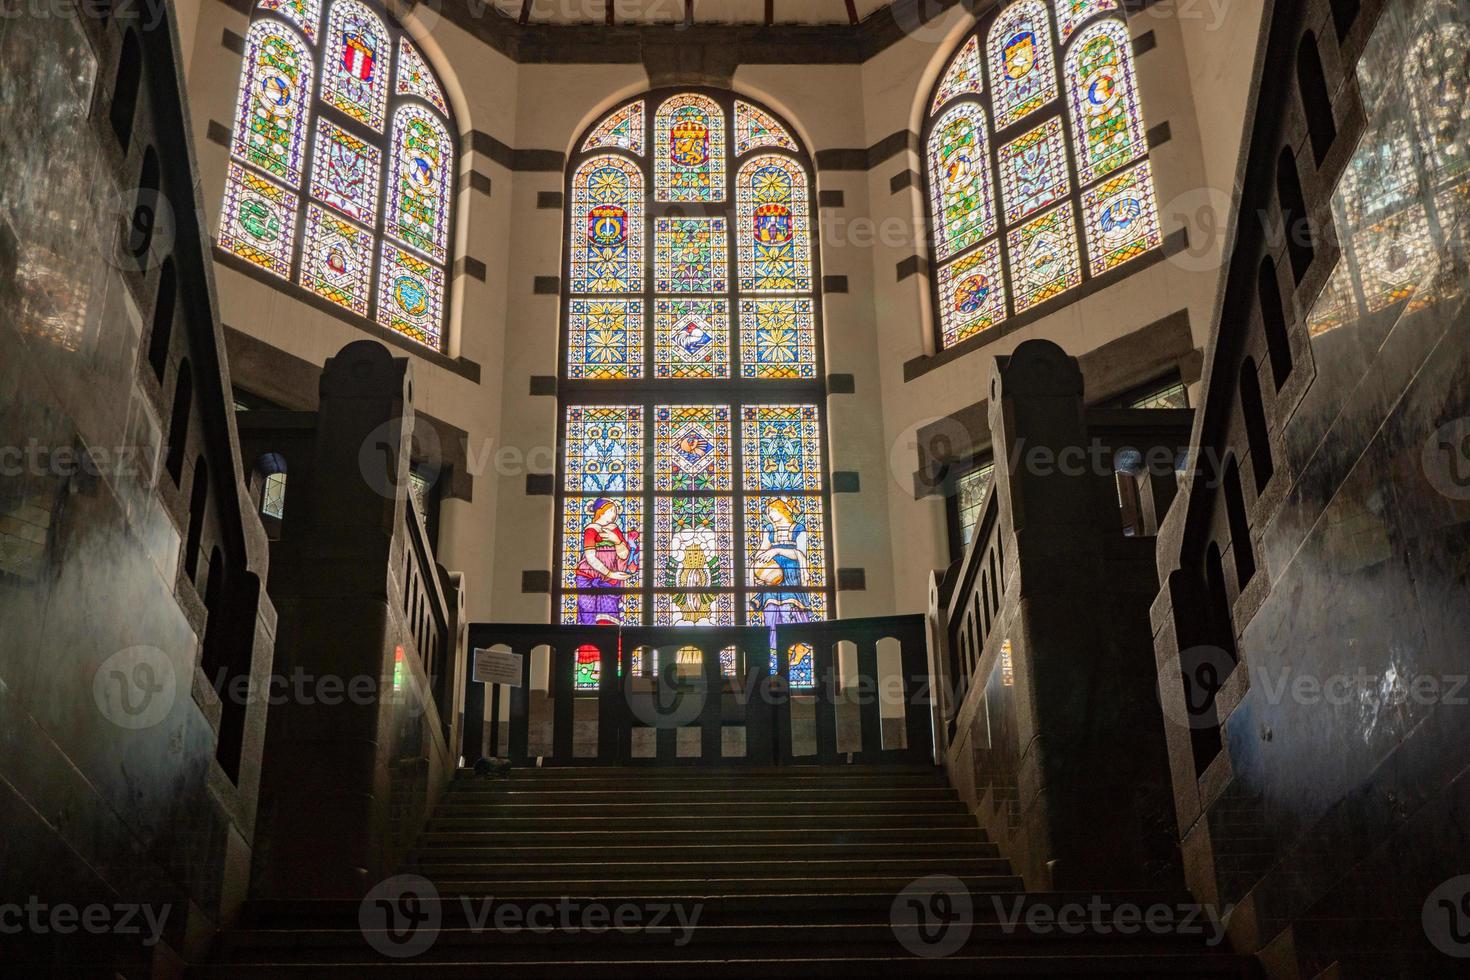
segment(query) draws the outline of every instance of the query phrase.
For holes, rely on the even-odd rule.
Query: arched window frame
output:
[[[401,336],[440,353],[447,344],[457,226],[456,185],[459,172],[459,128],[441,80],[421,46],[377,0],[354,0],[382,22],[390,57],[374,56],[375,69],[382,71],[386,96],[380,132],[324,99],[326,68],[337,55],[330,51],[332,11],[353,0],[260,0],[253,12],[239,84],[216,252],[227,264],[371,332]],[[305,107],[300,110],[299,156],[292,173],[273,172],[249,160],[240,142],[248,100],[243,89],[251,77],[250,39],[263,23],[282,30],[303,47],[310,62]],[[415,243],[389,226],[398,159],[392,143],[400,111],[408,106],[425,110],[441,128],[448,152],[441,164],[444,250]],[[314,192],[326,124],[377,153],[371,222]],[[230,216],[240,192],[238,181],[244,181],[279,204],[285,217],[285,241],[273,252],[252,255],[256,245],[231,230]],[[346,246],[366,263],[362,278],[345,287],[316,272],[309,265],[308,247],[333,235],[334,225]],[[427,70],[438,99],[398,90],[399,70],[406,44],[412,46],[418,62]],[[420,297],[426,309],[419,317],[403,315],[396,297],[415,295],[405,276],[389,282],[390,267],[426,280],[432,288]]]
[[[921,133],[921,188],[929,241],[930,289],[936,349],[979,346],[1007,330],[1032,322],[1073,299],[1075,290],[1099,278],[1110,282],[1139,257],[1160,250],[1163,242],[1147,149],[1083,185],[1072,101],[1073,83],[1067,59],[1097,26],[1113,20],[1127,31],[1124,7],[1116,0],[1069,0],[1059,5],[1049,3],[1050,69],[1055,80],[1054,96],[997,130],[993,96],[992,29],[1020,5],[1013,2],[987,13],[958,41],[926,98],[927,111]],[[932,163],[941,123],[960,105],[978,105],[988,124],[983,137],[985,170],[978,179],[989,186],[990,231],[958,249],[940,249]],[[1010,216],[1000,158],[1019,139],[1050,125],[1059,122],[1067,185],[1065,191],[1022,215]],[[1016,291],[1015,261],[1036,230],[1062,236],[1075,250],[1075,265],[1023,299]],[[1142,236],[1111,252],[1095,244],[1108,201],[1130,191],[1141,204]],[[946,318],[945,310],[968,299],[967,319]],[[1135,102],[1140,131],[1144,128],[1142,103]],[[1137,72],[1129,46],[1130,66]],[[997,35],[997,53],[1004,40]]]
[[[797,404],[815,406],[820,443],[820,488],[784,494],[817,498],[821,506],[820,547],[810,546],[823,563],[824,584],[800,590],[816,598],[827,619],[835,614],[835,569],[833,557],[820,264],[815,166],[788,121],[756,100],[724,90],[693,85],[650,90],[611,107],[576,138],[565,172],[566,233],[587,218],[577,209],[574,182],[584,163],[607,155],[632,165],[642,175],[643,253],[628,260],[641,268],[641,289],[603,292],[572,291],[574,236],[564,233],[558,379],[558,446],[568,447],[569,418],[580,406],[636,406],[642,409],[643,487],[641,491],[605,496],[627,498],[641,508],[642,541],[639,584],[624,594],[636,598],[636,610],[625,606],[623,623],[659,625],[658,597],[679,592],[655,581],[656,498],[709,497],[729,499],[732,524],[731,585],[708,591],[732,597],[734,625],[756,625],[765,621],[750,609],[751,598],[767,590],[750,584],[743,524],[747,497],[784,495],[743,488],[741,419],[743,406]],[[724,218],[728,244],[726,291],[699,294],[701,298],[725,299],[728,309],[727,378],[657,377],[657,299],[670,297],[655,287],[655,227],[660,217]],[[804,173],[811,290],[741,290],[737,188],[743,167],[763,156],[778,156],[794,162]],[[666,99],[686,92],[713,100],[725,115],[723,202],[666,202],[657,200],[655,115]],[[729,405],[731,469],[729,491],[696,492],[659,489],[654,475],[658,462],[655,406]],[[812,370],[797,378],[748,378],[742,376],[741,299],[795,300],[812,304]],[[635,357],[641,359],[640,378],[593,379],[569,370],[574,302],[628,299],[642,303],[644,329]],[[552,619],[558,622],[573,622],[577,590],[565,583],[572,499],[589,505],[599,494],[568,490],[566,448],[557,458]],[[772,142],[741,148],[735,124],[736,102],[747,103],[781,126],[789,142],[776,133]],[[643,137],[639,143],[610,131],[616,118],[642,101]],[[599,145],[587,146],[600,133]]]

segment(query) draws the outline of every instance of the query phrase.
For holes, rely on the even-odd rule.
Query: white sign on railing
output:
[[[491,648],[478,648],[473,651],[474,657],[473,678],[476,682],[501,684],[512,687],[522,687],[523,667],[523,655],[506,650]]]

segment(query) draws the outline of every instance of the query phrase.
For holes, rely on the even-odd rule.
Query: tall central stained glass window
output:
[[[566,272],[562,311],[561,428],[555,604],[560,622],[587,625],[770,625],[828,619],[831,597],[818,261],[812,242],[814,191],[809,156],[776,113],[724,91],[674,89],[647,93],[613,110],[583,136],[568,166]]]
[[[924,180],[932,246],[932,285],[940,348],[950,347],[998,328],[1008,318],[1045,310],[1045,304],[1158,248],[1162,243],[1142,112],[1134,73],[1132,40],[1118,0],[1016,0],[983,17],[952,57],[931,95],[923,136]]]

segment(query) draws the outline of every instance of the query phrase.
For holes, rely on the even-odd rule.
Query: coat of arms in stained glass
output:
[[[642,172],[636,165],[621,156],[606,154],[592,158],[581,165],[573,179],[570,234],[572,245],[570,287],[573,293],[642,291],[643,285],[643,261],[644,209]]]
[[[806,172],[798,163],[786,157],[767,154],[750,159],[740,170],[736,181],[739,261],[739,283],[741,291],[804,292],[812,290],[808,192]]]
[[[384,240],[379,274],[378,319],[381,324],[435,348],[440,347],[440,333],[443,315],[445,281],[442,269]]]
[[[992,240],[973,252],[940,268],[938,283],[941,308],[940,312],[944,346],[949,347],[985,330],[1006,319],[1005,293],[1002,282],[998,241]]]
[[[709,97],[693,93],[684,93],[670,97],[660,105],[655,115],[655,199],[662,202],[716,202],[725,200],[725,118],[723,110]]]
[[[1005,9],[991,27],[988,40],[989,73],[996,130],[1003,129],[1043,106],[1057,96],[1053,49],[1053,36],[1050,14],[1042,0],[1024,0]]]
[[[376,131],[383,128],[387,97],[387,78],[392,56],[385,25],[368,7],[356,0],[334,0],[329,15],[321,100]]]

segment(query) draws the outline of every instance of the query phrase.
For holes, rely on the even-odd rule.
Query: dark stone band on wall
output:
[[[551,590],[551,574],[549,570],[522,570],[521,590],[522,594],[549,594]]]
[[[837,591],[865,591],[866,587],[865,576],[865,568],[859,567],[837,568]]]
[[[834,471],[831,475],[832,479],[831,486],[833,493],[847,494],[860,492],[860,474],[855,471]]]

